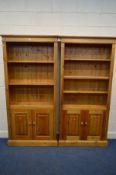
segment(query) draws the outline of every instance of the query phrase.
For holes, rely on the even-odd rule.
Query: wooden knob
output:
[[[83,121],[82,123],[81,121],[81,125],[84,125]]]

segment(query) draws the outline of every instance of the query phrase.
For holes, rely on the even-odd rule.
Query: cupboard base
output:
[[[103,147],[108,146],[108,142],[107,140],[101,141],[79,141],[75,140],[71,141],[65,140],[60,140],[58,145],[57,141],[54,140],[50,141],[46,140],[42,141],[44,140],[39,141],[35,140],[8,140],[8,145],[11,146],[94,146]]]
[[[67,140],[60,140],[59,142],[59,146],[97,146],[101,147],[108,146],[108,141],[107,140],[99,141],[89,141],[91,140],[87,141],[82,141],[78,140],[80,141],[75,140],[71,141]]]
[[[53,140],[52,141],[46,140],[42,141],[44,140],[39,141],[37,140],[8,140],[8,145],[11,146],[57,146],[57,141]]]

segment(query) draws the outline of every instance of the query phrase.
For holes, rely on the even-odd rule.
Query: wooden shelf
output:
[[[63,110],[89,110],[87,109],[92,110],[105,110],[108,108],[104,105],[74,105],[72,104],[66,105],[67,104],[63,105]]]
[[[54,81],[52,80],[40,80],[42,81],[34,80],[10,80],[9,85],[54,85]]]
[[[65,58],[64,61],[93,61],[106,62],[110,62],[112,60],[108,59],[79,59],[69,58]]]
[[[107,76],[64,76],[64,79],[93,79],[104,80],[108,80],[110,78]]]
[[[9,60],[8,63],[18,63],[16,64],[21,63],[19,64],[28,63],[32,63],[45,64],[53,64],[55,62],[52,60],[47,61],[49,60],[39,60],[41,61],[35,60]]]
[[[15,108],[23,109],[21,108],[28,108],[26,109],[30,108],[37,109],[35,108],[39,109],[38,108],[42,109],[46,108],[49,109],[53,109],[54,107],[54,105],[53,104],[39,103],[29,102],[31,103],[27,102],[23,102],[21,103],[20,103],[16,104],[18,103],[14,104],[10,104],[10,108],[14,109],[12,108],[16,109]]]
[[[83,91],[69,90],[64,90],[64,93],[67,94],[108,94],[108,91]]]

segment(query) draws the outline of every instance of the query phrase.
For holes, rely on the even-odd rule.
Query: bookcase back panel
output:
[[[106,105],[107,99],[107,95],[105,95],[103,94],[104,95],[99,94],[101,95],[91,94],[92,95],[86,94],[64,94],[64,104],[68,104],[81,105]]]
[[[11,86],[9,90],[10,92],[10,104],[32,104],[36,103],[41,104],[41,103],[46,104],[53,104],[53,91],[54,93],[53,87],[49,86],[33,86],[35,87],[31,86]]]
[[[33,60],[37,61],[36,60],[40,61],[45,60],[53,60],[54,51],[53,44],[47,43],[18,43],[14,42],[16,43],[8,43],[7,46],[7,50],[8,60],[18,60],[16,61],[20,60],[24,61],[26,60],[30,61]]]
[[[24,80],[28,82],[29,81],[33,81],[48,80],[53,80],[54,76],[54,69],[53,65],[49,64],[40,65],[40,64],[13,64],[12,65],[10,64],[8,68],[9,76],[9,81],[16,80],[16,81],[20,80]]]
[[[75,76],[109,76],[109,67],[110,67],[108,63],[106,61],[105,63],[103,62],[100,63],[96,62],[83,62],[79,61],[79,62],[66,61],[65,63],[64,70],[64,75],[68,76],[72,76],[70,75]]]
[[[73,58],[74,59],[110,59],[111,53],[111,45],[95,44],[66,44],[65,51],[65,58],[69,59]]]
[[[78,90],[83,91],[108,91],[108,84],[109,82],[105,80],[106,81],[102,80],[64,80],[64,90],[67,90],[80,91]]]

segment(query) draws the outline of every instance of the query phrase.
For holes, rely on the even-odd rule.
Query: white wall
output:
[[[116,36],[116,0],[0,0],[0,34],[24,34],[29,35],[27,34],[48,35],[61,35],[94,36]],[[3,67],[2,54],[2,47],[0,41],[0,137],[4,137],[7,136],[6,108],[5,102],[4,83]],[[109,131],[108,133],[110,138],[116,138],[116,106],[115,108],[116,100],[116,95],[115,91],[116,87],[116,71],[114,71],[113,86],[110,117]],[[116,59],[115,61],[114,70],[116,70]]]

